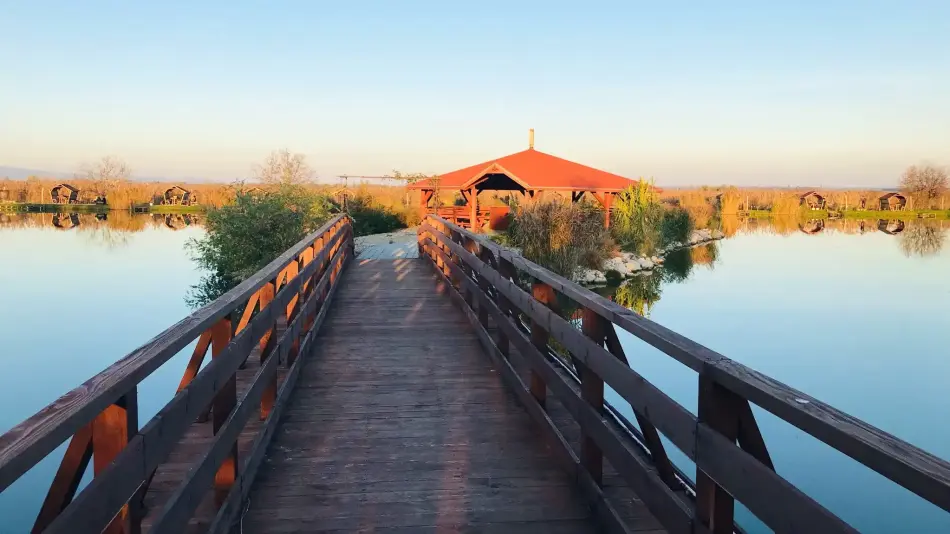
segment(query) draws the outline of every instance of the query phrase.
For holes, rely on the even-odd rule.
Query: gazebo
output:
[[[529,149],[444,174],[435,179],[422,180],[409,185],[410,189],[421,190],[420,211],[422,215],[435,212],[437,204],[430,208],[429,204],[437,191],[458,191],[467,203],[465,207],[455,209],[468,212],[461,225],[477,231],[489,214],[486,210],[478,210],[478,196],[483,190],[519,192],[527,203],[541,200],[546,192],[570,193],[571,202],[578,202],[587,193],[605,208],[605,224],[609,227],[611,206],[616,195],[628,186],[636,185],[637,181],[557,157],[534,149],[534,133],[531,129],[529,136]]]

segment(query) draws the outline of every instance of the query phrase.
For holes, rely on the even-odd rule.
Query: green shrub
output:
[[[203,237],[190,240],[188,246],[192,258],[206,273],[185,298],[189,304],[196,307],[209,303],[265,266],[275,258],[325,223],[333,214],[333,203],[329,198],[299,186],[285,185],[266,195],[238,194],[234,203],[208,210],[204,221],[206,232]]]
[[[583,268],[598,268],[609,255],[613,246],[603,220],[603,212],[586,203],[568,204],[554,201],[532,203],[520,208],[508,230],[508,240],[512,246],[520,248],[525,257],[565,277],[571,277]]]
[[[693,229],[694,224],[691,215],[686,209],[677,207],[663,211],[660,227],[660,238],[663,246],[668,246],[674,243],[686,243]]]
[[[623,250],[644,255],[652,255],[659,248],[661,240],[660,227],[664,211],[652,185],[644,180],[640,180],[638,185],[629,187],[619,193],[614,205],[614,211],[612,215],[612,233],[614,238]]]
[[[390,232],[407,226],[406,222],[395,211],[380,204],[370,194],[357,194],[347,200],[346,210],[353,220],[354,236],[360,236]]]

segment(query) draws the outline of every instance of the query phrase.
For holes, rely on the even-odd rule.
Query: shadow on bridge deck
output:
[[[493,370],[465,316],[453,305],[432,269],[422,260],[360,260],[351,266],[288,406],[255,483],[242,522],[244,532],[354,531],[413,532],[598,532],[597,522],[569,479],[544,447],[529,417]]]

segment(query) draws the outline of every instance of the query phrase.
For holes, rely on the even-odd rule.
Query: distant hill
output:
[[[0,178],[5,177],[13,179],[25,179],[31,176],[36,176],[40,178],[55,178],[64,179],[73,177],[72,173],[57,172],[37,169],[33,169],[7,166],[0,166]]]

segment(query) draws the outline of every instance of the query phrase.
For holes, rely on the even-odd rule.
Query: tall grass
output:
[[[520,208],[508,230],[508,243],[521,249],[525,257],[563,276],[572,277],[585,267],[599,269],[603,262],[611,253],[613,245],[604,224],[603,212],[588,203],[571,204],[554,201],[546,201],[526,205]]]
[[[614,204],[614,211],[612,217],[612,234],[622,249],[631,252],[649,255],[653,254],[661,245],[660,233],[657,231],[661,224],[664,209],[652,184],[644,180],[640,180],[635,186],[631,186],[619,193]]]
[[[51,202],[50,190],[58,184],[68,183],[80,189],[80,203],[91,203],[100,189],[105,194],[108,206],[114,209],[128,209],[136,204],[145,204],[160,200],[166,190],[178,184],[195,193],[200,205],[219,207],[234,200],[235,190],[230,184],[187,184],[167,182],[137,182],[127,180],[108,185],[97,184],[90,180],[77,179],[54,180],[31,177],[25,180],[16,180],[4,179],[0,181],[0,199],[16,202],[41,204]]]

